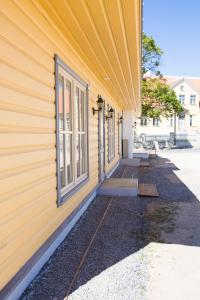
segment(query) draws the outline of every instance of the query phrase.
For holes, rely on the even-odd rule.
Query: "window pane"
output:
[[[59,104],[59,127],[62,131],[63,127],[63,103],[64,91],[63,93],[64,89],[64,78],[60,75],[59,74],[59,79],[58,83],[59,87],[58,92],[59,102],[58,106]]]
[[[85,134],[82,134],[81,137],[81,166],[82,164],[81,170],[81,174],[84,174],[86,172],[85,157]]]
[[[76,138],[76,159],[77,173],[77,177],[80,177],[80,135],[77,135]]]
[[[65,185],[65,167],[64,169],[65,162],[65,158],[64,143],[64,135],[62,134],[60,134],[60,173],[61,183],[61,187],[62,189]]]
[[[81,120],[81,130],[84,131],[85,129],[85,108],[84,93],[85,92],[81,91],[81,99],[80,104]]]
[[[76,96],[75,94],[76,102],[76,127],[78,130],[79,132],[80,130],[80,105],[79,101],[80,103],[79,99],[80,101],[79,96],[79,89],[80,88],[76,87]]]
[[[66,126],[65,124],[66,128],[64,129],[68,130],[71,130],[72,127],[71,116],[72,118],[71,113],[71,84],[67,79],[66,83],[65,96],[65,106],[66,122]]]
[[[66,166],[67,180],[67,184],[71,183],[73,180],[72,162],[72,134],[67,134],[66,137]]]

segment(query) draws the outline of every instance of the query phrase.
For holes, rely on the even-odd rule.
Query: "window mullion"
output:
[[[72,151],[72,156],[73,174],[73,182],[76,183],[77,174],[76,161],[76,123],[75,125],[76,118],[75,101],[75,88],[74,79],[72,82],[71,100],[72,110]]]
[[[79,132],[78,136],[79,146],[79,172],[81,177],[82,173],[82,153],[81,149],[82,150],[81,146],[83,145],[81,145],[82,139],[81,141],[82,134],[81,136],[82,128],[82,112],[81,107],[82,109],[82,105],[81,100],[82,102],[81,95],[81,90],[79,87],[78,97],[79,95],[79,103],[78,101],[79,109]]]
[[[68,176],[67,171],[67,165],[66,152],[67,146],[66,129],[66,105],[65,101],[66,97],[66,79],[67,78],[63,77],[64,81],[63,94],[63,144],[64,150],[63,148],[64,156],[64,173],[65,183],[65,187],[68,183],[67,180]]]

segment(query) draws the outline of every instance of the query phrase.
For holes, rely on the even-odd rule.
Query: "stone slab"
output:
[[[148,159],[149,157],[149,153],[145,152],[141,152],[139,151],[135,152],[134,150],[133,154],[133,158],[141,158]]]
[[[120,164],[124,165],[131,166],[139,167],[141,162],[141,159],[139,158],[133,158],[131,159],[121,159]]]
[[[136,196],[138,192],[138,179],[117,178],[109,178],[111,179],[106,179],[103,183],[99,188],[97,192],[98,195],[117,196]]]

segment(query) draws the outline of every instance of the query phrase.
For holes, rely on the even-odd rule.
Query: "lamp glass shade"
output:
[[[98,108],[100,108],[101,109],[103,105],[104,102],[101,96],[99,94],[98,97],[97,104]]]

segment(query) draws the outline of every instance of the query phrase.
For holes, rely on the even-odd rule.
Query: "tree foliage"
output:
[[[142,54],[142,71],[143,75],[142,84],[142,116],[150,118],[158,118],[161,116],[168,117],[174,114],[178,114],[184,110],[178,99],[174,91],[167,85],[166,80],[162,76],[159,70],[161,59],[163,52],[160,47],[157,46],[153,38],[147,36],[144,32],[142,38],[143,39]],[[149,71],[155,76],[153,77],[148,77],[144,75]]]
[[[157,77],[155,78],[147,78],[143,79],[142,88],[142,116],[144,116],[150,118],[158,118],[161,116],[168,117],[174,114],[178,114],[183,111],[183,108],[180,102],[179,102],[175,93],[166,83],[166,79]]]
[[[149,71],[154,74],[156,75],[160,75],[159,67],[161,62],[161,57],[163,53],[163,52],[160,47],[157,46],[153,37],[149,37],[144,32],[142,35],[142,71],[143,75]]]

